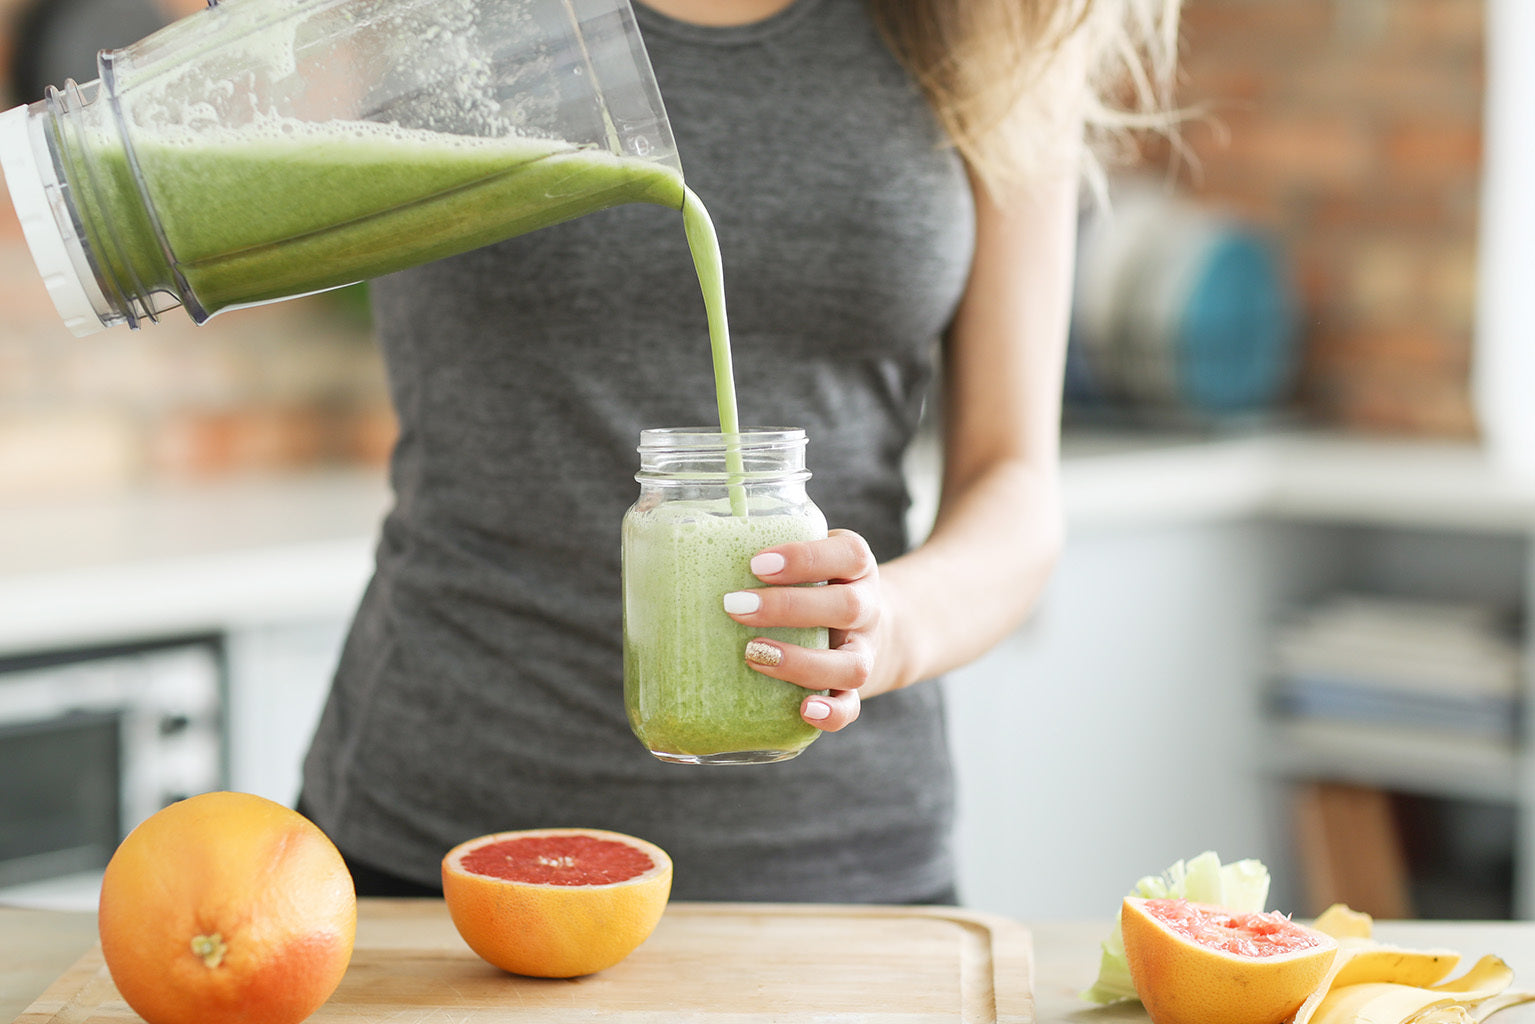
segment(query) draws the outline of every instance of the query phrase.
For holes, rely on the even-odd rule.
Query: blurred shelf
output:
[[[1346,721],[1277,719],[1269,721],[1269,766],[1276,775],[1296,780],[1327,779],[1422,795],[1503,803],[1520,800],[1520,751],[1514,742],[1437,730],[1376,726]]]
[[[1520,533],[1535,531],[1535,476],[1523,476],[1501,466],[1476,443],[1358,437],[1328,432],[1291,431],[1223,437],[1194,434],[1152,436],[1083,430],[1066,435],[1064,474],[1069,523],[1095,525],[1163,520],[1261,516],[1285,519]]]
[[[1364,439],[1335,435],[1304,435],[1273,440],[1274,457],[1281,467],[1267,500],[1268,512],[1279,517],[1460,530],[1524,533],[1535,530],[1535,476],[1522,475],[1499,465],[1480,445],[1469,443]]]

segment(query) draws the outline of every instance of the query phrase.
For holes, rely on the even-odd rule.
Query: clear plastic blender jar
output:
[[[79,336],[122,322],[135,327],[179,305],[199,324],[219,311],[337,287],[458,253],[619,203],[650,202],[681,209],[685,192],[674,141],[628,0],[223,0],[126,48],[100,54],[98,81],[49,90],[45,99],[0,113],[0,163],[34,260],[64,321]]]

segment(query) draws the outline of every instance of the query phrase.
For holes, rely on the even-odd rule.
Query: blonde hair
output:
[[[1060,170],[1062,160],[1082,161],[1082,169],[1099,185],[1104,164],[1135,155],[1141,135],[1149,129],[1169,134],[1178,119],[1172,103],[1180,0],[869,0],[870,8],[891,49],[911,73],[929,101],[947,135],[985,186],[996,193],[1044,171]]]

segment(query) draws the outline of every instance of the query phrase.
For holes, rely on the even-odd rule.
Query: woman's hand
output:
[[[750,569],[767,586],[725,594],[724,607],[735,621],[752,628],[785,627],[827,627],[830,647],[819,651],[759,636],[748,643],[743,654],[750,667],[765,675],[829,694],[812,693],[802,702],[800,712],[806,722],[824,731],[836,732],[854,721],[860,713],[860,691],[874,675],[876,664],[875,639],[883,608],[878,565],[865,539],[853,531],[833,530],[825,540],[790,543],[766,549],[753,557]],[[825,586],[796,586],[809,583]]]

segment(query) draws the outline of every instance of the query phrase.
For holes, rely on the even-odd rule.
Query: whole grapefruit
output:
[[[495,833],[469,840],[453,848],[441,862],[444,897],[457,930],[473,951],[491,964],[518,975],[564,978],[594,973],[622,961],[654,931],[669,899],[672,876],[672,861],[660,847],[631,835],[594,829],[564,828]]]
[[[1154,1024],[1279,1024],[1289,1018],[1324,980],[1339,948],[1333,937],[1297,924],[1280,913],[1243,913],[1180,899],[1146,899],[1127,897],[1121,908],[1121,928],[1131,977],[1137,993]]]
[[[98,924],[103,956],[117,989],[130,1007],[151,1024],[294,1024],[310,1016],[336,989],[350,961],[355,937],[356,901],[351,875],[333,843],[302,815],[275,802],[249,794],[216,791],[182,800],[152,815],[127,835],[108,863],[100,890]]]

